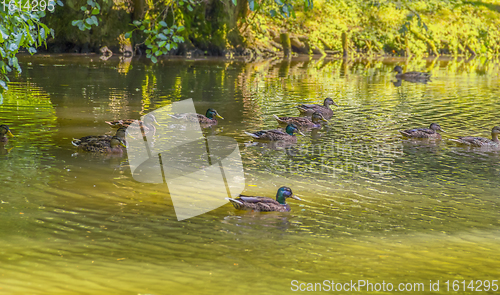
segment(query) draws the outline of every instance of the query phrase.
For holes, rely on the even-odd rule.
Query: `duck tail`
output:
[[[245,134],[254,138],[258,138],[260,137],[255,134],[244,131]]]
[[[404,130],[399,130],[400,133],[404,136],[411,137],[411,134],[410,134]]]
[[[237,209],[241,209],[244,204],[240,201],[232,198],[224,198],[227,200]]]
[[[280,119],[277,115],[273,115],[277,122],[278,121],[280,123],[288,123],[284,120]]]
[[[307,109],[300,105],[296,107],[298,108],[297,109],[302,113],[308,112],[307,111]]]
[[[79,139],[75,139],[75,137],[72,141],[72,145],[76,146],[76,147],[80,146],[81,142],[81,140]]]

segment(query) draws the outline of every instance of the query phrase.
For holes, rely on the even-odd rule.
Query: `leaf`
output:
[[[255,7],[254,8],[255,3],[254,0],[249,0],[248,4],[249,2],[249,9],[252,11],[254,11]]]
[[[95,8],[92,10],[92,15],[96,15],[99,14],[99,9]]]
[[[127,32],[126,34],[125,32],[125,38],[127,38],[127,39],[131,37],[131,32]]]
[[[82,21],[80,20],[73,20],[72,23],[73,26],[75,26]]]
[[[141,21],[136,20],[132,22],[134,23],[133,24],[137,26],[140,26],[141,25]]]
[[[161,33],[157,35],[157,37],[163,40],[168,40],[168,38],[163,34]]]
[[[187,7],[190,12],[194,11],[193,10],[192,6],[191,6],[189,3]],[[233,0],[233,1],[234,1],[235,0]]]
[[[91,0],[87,0],[87,4],[91,6],[94,6],[94,1]]]
[[[8,88],[6,82],[2,80],[0,80],[0,85],[3,89],[8,90]]]
[[[157,63],[157,58],[155,56],[151,56],[151,60],[153,63]]]
[[[166,45],[167,41],[160,41],[158,44],[159,47],[164,47]]]
[[[93,22],[97,27],[98,25],[98,21],[96,17],[97,16],[92,15],[91,18]]]
[[[184,31],[185,27],[183,26],[179,26],[179,29],[178,27],[177,32],[181,32]]]
[[[80,8],[82,11],[86,11],[88,9],[84,6],[80,6],[82,7]]]
[[[57,5],[58,5],[62,7],[64,6],[63,2],[59,0],[57,0]]]
[[[163,51],[159,50],[155,52],[155,56],[159,56],[163,53],[161,52]]]
[[[13,43],[11,43],[8,48],[8,50],[13,51],[15,51],[19,48],[17,44]]]
[[[38,51],[33,47],[29,47],[28,50],[29,53],[32,54],[36,53]]]
[[[236,7],[237,4],[237,0],[232,0],[232,2]]]
[[[275,17],[276,16],[276,12],[273,8],[271,11],[270,9],[270,13],[272,17]]]
[[[164,21],[160,21],[159,24],[163,27],[168,27],[167,23]]]
[[[92,25],[94,23],[93,20],[94,19],[88,18],[87,17],[86,22],[87,24]]]

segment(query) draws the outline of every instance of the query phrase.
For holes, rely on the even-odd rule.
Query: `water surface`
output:
[[[500,100],[500,64],[494,60],[398,60],[356,61],[295,59],[291,61],[271,60],[249,63],[216,59],[160,61],[157,66],[141,60],[121,61],[117,58],[103,61],[96,56],[40,55],[22,58],[23,73],[14,79],[0,106],[0,122],[9,125],[16,137],[0,148],[0,294],[280,294],[291,290],[291,281],[308,282],[366,280],[371,282],[424,283],[428,294],[428,282],[440,280],[441,292],[446,289],[445,280],[499,280],[499,196],[500,153],[493,151],[472,151],[442,142],[425,143],[403,140],[397,130],[427,126],[433,121],[445,128],[444,139],[462,135],[489,136],[492,127],[500,124],[497,111]],[[213,107],[225,118],[217,127],[205,130],[205,134],[230,136],[238,140],[246,176],[245,194],[273,196],[280,185],[290,186],[304,201],[290,200],[292,212],[263,214],[237,211],[229,204],[194,218],[178,223],[166,185],[137,183],[132,177],[125,157],[80,154],[70,143],[73,137],[114,132],[103,121],[124,118],[137,118],[161,107],[191,97],[199,114]],[[332,97],[339,105],[327,127],[299,138],[297,144],[287,149],[256,145],[242,132],[277,128],[273,115],[297,115],[297,103],[321,103],[325,97]],[[431,71],[434,79],[428,84],[402,82],[398,88],[392,72],[395,63],[407,66],[407,70]]]

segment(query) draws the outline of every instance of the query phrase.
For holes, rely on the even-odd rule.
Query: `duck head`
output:
[[[288,187],[284,186],[278,189],[276,196],[276,201],[283,205],[286,205],[286,199],[288,198],[292,198],[297,200],[301,200],[300,198],[294,195],[293,194],[292,190]]]
[[[10,137],[14,137],[14,136],[7,125],[0,125],[0,137],[4,137],[6,135]]]
[[[110,141],[110,144],[111,148],[115,148],[119,146],[126,148],[126,146],[123,140],[120,138],[116,136],[113,136]]]
[[[312,122],[319,125],[320,121],[328,122],[321,113],[317,112],[314,112],[312,115]]]
[[[337,105],[333,100],[334,99],[332,99],[328,97],[328,99],[327,97],[324,101],[324,105],[325,107],[329,107],[330,105],[334,105],[338,107],[338,103]]]
[[[397,74],[401,74],[403,70],[402,70],[401,66],[397,65],[394,69],[393,71],[399,73]]]
[[[209,108],[211,109],[208,109],[206,113],[206,117],[210,119],[214,119],[216,117],[221,119],[225,119],[223,117],[219,115],[217,111],[215,109]]]
[[[296,125],[292,123],[292,124],[287,125],[286,130],[285,128],[286,133],[290,135],[294,135],[295,132],[299,133],[299,134],[304,136],[304,134],[300,131]]]
[[[446,133],[441,127],[439,124],[433,123],[430,126],[430,128],[431,130],[444,132]]]

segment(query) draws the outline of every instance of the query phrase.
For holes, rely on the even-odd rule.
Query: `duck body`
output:
[[[400,66],[396,66],[394,69],[395,72],[397,72],[396,77],[397,79],[410,80],[408,81],[415,80],[429,80],[431,76],[431,74],[427,72],[421,72],[413,71],[404,73],[403,74],[402,69]]]
[[[98,140],[80,141],[73,141],[73,145],[77,146],[79,150],[87,152],[97,153],[116,154],[122,154],[123,152],[122,147],[127,148],[123,140],[115,136],[114,136],[109,139]]]
[[[475,137],[471,136],[459,137],[456,139],[450,139],[450,140],[462,145],[465,145],[475,147],[500,147],[500,141],[498,137],[500,133],[500,127],[496,126],[492,129],[492,139],[485,138],[481,137]]]
[[[207,110],[206,115],[199,114],[193,113],[188,113],[169,115],[172,117],[179,120],[184,120],[191,123],[198,123],[204,127],[208,127],[213,126],[218,124],[218,122],[217,118],[224,119],[216,110],[210,108],[210,109]]]
[[[245,132],[248,135],[258,140],[269,141],[281,141],[296,142],[297,139],[293,132],[298,132],[301,134],[296,125],[292,123],[286,126],[285,132],[279,129],[267,130],[258,131],[253,133]]]
[[[429,128],[418,128],[405,130],[401,130],[399,131],[403,136],[413,138],[418,138],[427,139],[425,138],[441,139],[441,135],[437,132],[438,130],[444,132],[441,127],[437,124],[436,123],[432,123]]]
[[[322,114],[318,112],[314,112],[312,115],[312,118],[304,117],[279,117],[275,115],[274,116],[275,119],[281,124],[294,124],[299,128],[311,129],[316,128],[322,128],[321,121],[327,122],[327,121]]]
[[[293,198],[299,200],[301,199],[295,196],[294,197],[292,190],[288,187],[281,187],[278,191],[276,195],[276,199],[266,197],[241,195],[237,198],[227,198],[232,204],[236,209],[245,210],[250,210],[262,212],[288,212],[292,209],[290,207],[286,202],[286,198]]]
[[[110,121],[104,121],[113,128],[128,128],[136,125],[131,125],[137,122],[139,127],[140,126],[143,128],[145,133],[151,132],[155,132],[156,131],[156,127],[154,126],[159,126],[159,124],[153,114],[147,114],[144,118],[143,120],[129,119],[125,119]]]
[[[8,137],[14,137],[14,136],[10,130],[10,128],[6,125],[0,125],[0,143],[7,143],[8,141]]]
[[[330,98],[326,98],[324,101],[323,105],[315,104],[302,104],[298,106],[297,107],[301,113],[302,114],[311,116],[313,113],[317,112],[322,114],[324,118],[329,119],[333,116],[333,112],[330,108],[329,106],[332,105],[339,106]]]
[[[73,140],[73,144],[78,146],[80,144],[85,142],[98,141],[110,141],[113,137],[113,135],[104,135],[96,136],[90,135],[92,136],[86,136],[82,137],[79,139],[75,139]],[[127,142],[125,141],[126,133],[126,127],[120,127],[116,132],[115,136],[119,138],[124,142]]]

